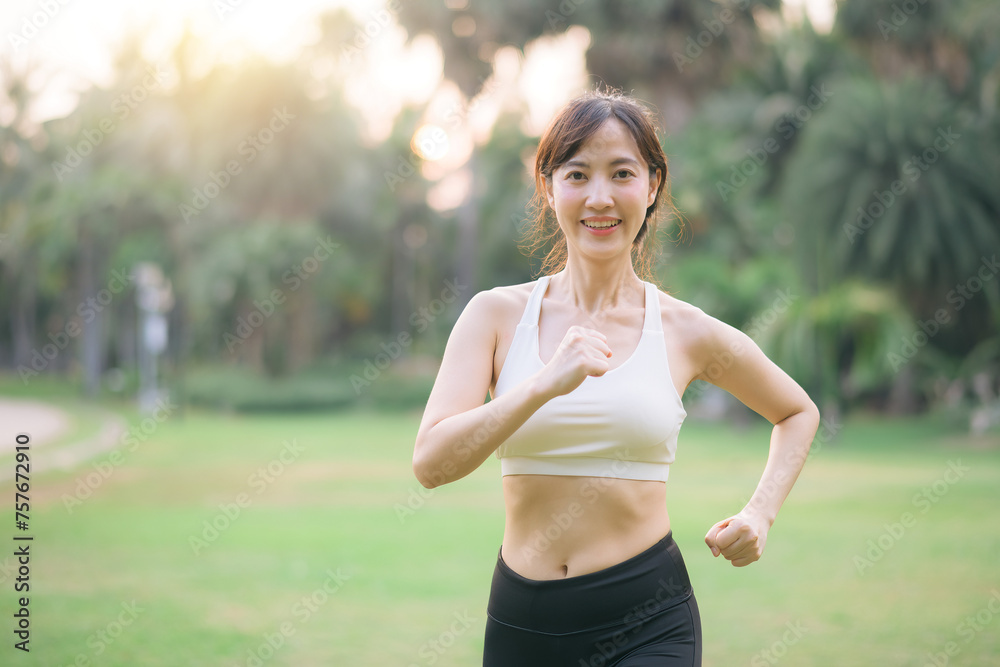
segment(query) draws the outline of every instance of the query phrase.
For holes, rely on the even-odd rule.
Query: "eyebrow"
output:
[[[629,164],[638,167],[639,163],[634,159],[626,157],[620,157],[611,161],[610,164],[614,166],[622,164]],[[590,164],[583,160],[577,159],[573,159],[564,164],[565,166],[589,168]]]

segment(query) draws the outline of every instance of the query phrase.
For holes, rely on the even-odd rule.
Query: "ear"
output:
[[[650,174],[650,185],[647,200],[647,207],[652,206],[655,201],[658,189],[662,178],[662,171],[657,167],[655,174]]]
[[[549,207],[555,212],[555,205],[553,187],[553,180],[551,175],[544,177],[544,184],[546,193],[546,197]]]

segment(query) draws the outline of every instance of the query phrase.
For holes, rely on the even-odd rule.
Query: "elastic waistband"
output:
[[[643,622],[648,618],[688,599],[692,593],[691,584],[678,547],[669,531],[666,536],[644,551],[619,563],[599,571],[562,579],[544,580],[529,579],[512,570],[498,554],[488,608],[489,615],[500,622],[531,631],[549,634],[569,634],[599,627]]]

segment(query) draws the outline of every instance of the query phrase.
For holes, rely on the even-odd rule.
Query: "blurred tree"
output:
[[[0,332],[0,362],[18,366],[30,363],[38,316],[39,275],[29,269],[36,260],[36,248],[44,236],[35,224],[31,212],[37,203],[46,197],[46,184],[35,181],[34,174],[46,171],[47,165],[44,152],[46,140],[34,125],[31,118],[37,94],[28,83],[36,75],[30,67],[19,71],[7,60],[0,60],[0,79],[3,83],[0,93],[0,110],[4,119],[0,125],[0,268],[5,289],[0,290],[0,313],[9,314],[0,318],[5,325]]]
[[[880,79],[898,79],[906,76],[936,74],[946,82],[951,93],[977,105],[984,94],[994,110],[997,102],[997,86],[1000,79],[1000,15],[993,0],[924,0],[909,2],[893,0],[839,0],[836,18],[835,32],[843,35],[860,50]]]
[[[910,379],[904,374],[898,374],[888,363],[889,355],[897,350],[900,338],[909,332],[909,316],[890,290],[856,280],[845,280],[819,295],[804,294],[804,298],[792,301],[787,309],[775,311],[772,325],[761,328],[758,341],[764,351],[815,398],[823,413],[836,423],[845,408],[861,399],[867,400],[872,407],[884,409],[891,404],[889,386]],[[896,404],[897,409],[912,410],[912,404]]]
[[[571,25],[584,25],[593,35],[587,55],[587,69],[599,80],[630,91],[656,105],[668,130],[680,128],[691,116],[698,100],[730,77],[734,71],[758,57],[764,49],[761,24],[775,25],[779,20],[780,0],[700,2],[696,0],[669,0],[662,2],[614,2],[610,0],[518,0],[502,3],[471,3],[466,0],[444,2],[402,2],[398,18],[412,37],[424,32],[435,36],[445,53],[444,76],[456,82],[467,97],[472,97],[491,73],[491,61],[498,48],[509,44],[521,49],[539,36],[564,32]]]
[[[983,249],[1000,247],[1000,195],[994,186],[1000,179],[998,157],[987,149],[997,143],[992,132],[958,109],[940,85],[924,80],[878,83],[869,79],[855,79],[836,84],[841,93],[830,102],[830,111],[815,119],[807,128],[800,148],[789,165],[783,195],[786,209],[793,218],[810,221],[799,234],[803,265],[814,287],[823,290],[845,276],[862,276],[894,283],[918,316],[933,315],[935,305],[943,305],[943,294],[976,272]]]
[[[489,141],[479,151],[479,168],[472,172],[474,195],[481,213],[481,236],[476,255],[476,285],[492,287],[497,284],[511,284],[532,280],[530,261],[519,249],[524,223],[529,213],[527,206],[534,190],[533,175],[527,168],[525,157],[534,153],[534,142],[517,127],[519,119],[509,113],[499,117]]]
[[[462,90],[457,116],[433,117],[451,85],[447,80],[432,100],[403,107],[385,141],[365,143],[360,130],[367,109],[345,101],[344,75],[358,66],[353,49],[364,30],[346,9],[323,16],[317,41],[287,65],[251,58],[237,64],[212,64],[198,39],[186,33],[166,63],[145,61],[139,33],[124,40],[111,85],[88,89],[68,117],[35,126],[27,75],[4,71],[0,122],[0,364],[22,364],[79,316],[77,306],[110,281],[110,272],[154,260],[174,282],[177,304],[171,320],[173,358],[242,363],[273,377],[311,366],[320,355],[367,360],[404,331],[415,335],[409,351],[438,353],[450,323],[440,316],[422,332],[414,331],[414,314],[438,296],[447,278],[470,285],[461,302],[481,287],[529,280],[531,260],[518,254],[517,236],[532,187],[528,166],[534,142],[521,127],[528,106],[515,82],[501,91],[489,77],[499,49],[510,44],[522,54],[531,41],[581,25],[591,33],[586,64],[594,79],[632,92],[660,111],[676,203],[687,226],[686,244],[667,248],[657,269],[662,285],[757,338],[829,405],[913,406],[915,386],[930,400],[950,401],[961,383],[966,397],[996,395],[996,354],[1000,300],[995,282],[970,283],[998,238],[1000,154],[996,111],[1000,96],[1000,16],[989,0],[866,3],[844,0],[832,35],[783,22],[780,2],[670,0],[661,3],[564,0],[487,4],[402,2],[398,17],[411,38],[428,32],[443,46],[445,75]],[[90,321],[46,370],[72,369],[76,352],[92,390],[108,365],[129,368],[135,356],[135,306],[126,292]],[[430,122],[479,141],[469,162],[441,180],[412,144],[417,129]],[[950,320],[921,351],[887,370],[886,360],[943,308]],[[487,137],[468,118],[477,92],[503,107]],[[782,294],[795,305],[768,331],[754,327]],[[910,315],[901,330],[900,309],[885,302],[892,288]],[[673,221],[665,221],[664,239],[677,236]],[[447,199],[469,187],[463,206]]]
[[[783,207],[790,218],[805,221],[797,233],[797,248],[805,279],[821,295],[851,277],[893,286],[911,314],[911,326],[925,338],[899,337],[893,371],[928,344],[949,354],[961,359],[980,341],[995,335],[1000,327],[1000,290],[995,280],[985,280],[983,271],[996,273],[989,250],[1000,246],[1000,195],[994,185],[1000,181],[997,134],[970,111],[959,108],[942,85],[933,80],[908,79],[880,83],[867,78],[856,78],[835,84],[842,93],[830,102],[830,110],[809,124],[786,172],[782,190]],[[913,392],[922,380],[913,380],[911,367],[898,377],[896,395]],[[899,398],[896,403],[913,406],[913,399]]]
[[[117,315],[128,292],[128,268],[116,275],[111,264],[117,245],[133,230],[155,224],[163,202],[157,197],[164,184],[153,187],[141,170],[125,167],[122,160],[133,157],[135,131],[123,130],[137,101],[155,95],[155,77],[131,66],[107,89],[93,88],[82,94],[76,110],[69,117],[33,125],[34,112],[26,84],[17,85],[18,77],[8,79],[15,88],[8,99],[23,137],[30,132],[31,152],[23,152],[23,165],[30,169],[26,178],[5,179],[10,195],[4,198],[20,214],[8,219],[15,229],[3,260],[6,277],[17,284],[18,306],[13,309],[11,321],[15,334],[13,362],[28,381],[33,373],[67,368],[76,350],[84,373],[84,386],[91,395],[98,390],[113,329],[107,326]],[[31,333],[22,318],[35,310]],[[113,280],[116,291],[108,291]]]

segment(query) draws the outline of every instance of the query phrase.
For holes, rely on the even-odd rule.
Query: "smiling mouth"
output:
[[[591,220],[582,220],[581,222],[586,226],[593,229],[607,229],[618,225],[622,220],[610,219],[608,220],[597,221]]]

